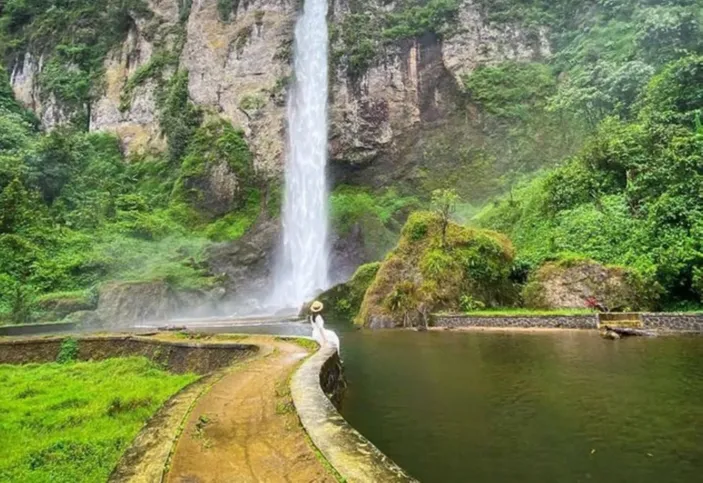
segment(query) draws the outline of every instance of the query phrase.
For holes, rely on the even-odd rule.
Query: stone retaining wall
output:
[[[259,349],[255,345],[228,343],[216,343],[174,342],[127,335],[109,335],[105,336],[96,336],[78,337],[78,360],[101,360],[113,357],[143,356],[166,366],[171,371],[177,373],[192,372],[198,374],[207,374],[231,364],[236,360],[247,357]],[[0,364],[46,363],[55,361],[65,337],[50,337],[48,338],[35,338],[0,340]]]
[[[434,327],[452,328],[473,327],[506,328],[557,328],[580,329],[597,329],[597,317],[594,315],[552,316],[473,316],[459,314],[461,315],[433,315]]]
[[[341,365],[336,351],[331,348],[322,348],[305,362],[296,372],[291,382],[291,392],[294,403],[302,424],[314,444],[329,462],[346,481],[358,483],[394,483],[417,482],[351,426],[339,413],[324,392],[334,393],[341,381]]]
[[[674,331],[703,332],[703,314],[669,313],[642,313],[640,315],[644,329],[650,329]]]
[[[596,314],[592,315],[537,316],[476,316],[461,314],[435,314],[433,318],[433,326],[444,328],[480,327],[493,328],[556,328],[579,329],[598,329],[598,318]],[[703,332],[703,314],[669,313],[638,313],[630,315],[637,315],[642,322],[644,329],[671,331],[698,332]]]

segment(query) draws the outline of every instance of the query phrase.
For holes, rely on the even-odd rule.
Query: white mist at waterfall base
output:
[[[274,269],[274,287],[271,297],[270,305],[281,308],[298,308],[312,297],[329,286],[328,266],[329,262],[328,231],[328,189],[326,175],[328,125],[327,116],[328,82],[328,37],[326,21],[327,9],[327,0],[305,0],[304,10],[296,24],[295,35],[294,82],[289,94],[287,111],[288,123],[288,148],[285,171],[285,188],[282,218],[283,222],[282,244]]]

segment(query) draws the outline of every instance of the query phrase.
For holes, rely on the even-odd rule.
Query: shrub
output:
[[[483,302],[476,300],[470,295],[462,295],[460,299],[460,307],[463,312],[470,312],[479,310],[483,310],[485,308],[485,304]]]
[[[319,295],[317,299],[324,303],[327,309],[327,313],[335,320],[348,321],[353,319],[357,315],[366,291],[372,282],[378,271],[381,264],[377,261],[359,266],[349,281],[338,285]]]
[[[63,340],[60,347],[57,357],[57,363],[64,364],[76,361],[78,357],[78,341],[74,338],[69,337]]]
[[[410,196],[401,196],[393,189],[389,189],[383,192],[377,193],[361,188],[346,186],[340,186],[334,190],[330,198],[330,207],[331,223],[334,230],[340,237],[352,234],[353,230],[359,229],[363,237],[365,256],[367,260],[379,259],[392,248],[397,239],[397,235],[408,212],[419,205],[419,201],[415,198]]]

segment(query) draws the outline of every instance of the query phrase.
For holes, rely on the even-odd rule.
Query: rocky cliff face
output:
[[[18,100],[34,111],[47,131],[76,120],[76,109],[90,131],[114,132],[120,139],[123,151],[130,157],[169,150],[173,139],[167,139],[164,112],[173,79],[187,78],[187,97],[198,109],[204,123],[223,119],[244,132],[252,156],[256,178],[276,182],[282,178],[286,139],[286,90],[292,73],[293,31],[299,2],[288,0],[144,0],[145,9],[128,12],[126,36],[105,56],[102,80],[83,105],[65,105],[41,86],[49,54],[30,50],[11,67],[11,83]],[[462,93],[462,77],[483,63],[540,58],[550,54],[545,32],[529,33],[513,26],[495,26],[486,22],[477,3],[467,0],[460,4],[451,26],[442,33],[427,32],[388,43],[374,53],[373,61],[361,72],[350,72],[349,67],[330,58],[330,169],[333,182],[380,186],[412,177],[425,140],[454,117],[471,117]],[[237,293],[253,279],[255,288],[264,288],[279,230],[262,216],[249,237],[257,242],[242,241],[216,247],[210,254],[210,269],[229,278],[228,293]],[[208,159],[205,171],[180,181],[183,188],[203,195],[196,205],[204,219],[218,217],[243,206],[243,200],[233,198],[235,190],[244,192],[242,179],[224,159]],[[337,274],[350,275],[359,264],[368,261],[363,254],[363,233],[335,241],[334,265]],[[328,17],[332,30],[360,8],[346,0],[332,0]],[[403,5],[376,0],[363,4],[371,13],[403,9]],[[346,48],[339,37],[332,36],[331,52]],[[180,111],[168,115],[179,117]]]
[[[257,168],[267,174],[280,173],[284,152],[285,120],[285,98],[284,91],[291,72],[290,61],[295,13],[295,5],[291,2],[272,0],[257,0],[250,2],[240,2],[230,21],[222,22],[215,0],[194,1],[187,24],[186,40],[181,57],[181,66],[189,71],[189,90],[191,99],[197,104],[208,108],[245,129],[251,148],[255,155]]]
[[[91,130],[113,132],[119,136],[127,154],[165,149],[165,141],[161,133],[156,95],[158,78],[149,77],[130,87],[130,82],[165,53],[176,55],[178,62],[166,66],[162,74],[167,78],[176,68],[188,70],[190,99],[208,113],[226,118],[244,130],[253,152],[257,169],[267,176],[277,176],[282,171],[285,141],[285,88],[290,78],[296,3],[278,0],[237,1],[225,20],[216,0],[195,0],[187,13],[178,0],[150,0],[146,3],[152,15],[134,15],[125,41],[106,58],[103,88],[89,109]],[[431,34],[399,41],[379,54],[368,70],[359,77],[353,77],[341,66],[332,75],[330,115],[331,121],[330,150],[334,172],[339,180],[360,181],[353,173],[366,171],[362,178],[383,184],[392,165],[395,177],[402,177],[407,163],[403,162],[409,147],[418,143],[418,135],[440,122],[456,109],[462,77],[480,65],[509,59],[524,60],[550,56],[546,32],[527,32],[513,26],[487,24],[474,1],[466,0],[459,8],[456,24],[444,38]],[[17,99],[37,113],[45,128],[51,129],[67,121],[71,117],[50,93],[41,92],[37,80],[43,68],[43,56],[29,52],[13,67],[11,80]],[[336,0],[330,4],[330,22],[339,23],[352,11],[347,0]],[[370,8],[393,9],[393,4],[372,4]],[[130,102],[124,102],[127,89]]]
[[[151,62],[155,52],[157,42],[166,43],[172,49],[174,42],[174,28],[180,19],[177,2],[159,0],[149,1],[149,8],[155,15],[149,20],[138,17],[134,18],[125,42],[109,55],[105,62],[104,90],[91,110],[90,131],[105,131],[115,133],[120,139],[126,154],[142,154],[150,149],[163,150],[165,146],[165,140],[161,135],[157,109],[155,80],[149,78],[142,84],[135,87],[129,98],[131,102],[125,109],[122,105],[129,79]]]
[[[551,55],[545,31],[529,33],[513,26],[497,26],[488,24],[481,13],[479,6],[470,0],[461,3],[455,25],[443,38],[429,33],[417,38],[400,41],[377,56],[372,66],[359,78],[351,77],[345,69],[336,69],[332,88],[330,152],[334,171],[338,180],[364,183],[370,179],[378,185],[407,176],[413,159],[412,147],[422,143],[423,136],[458,110],[462,79],[479,65],[495,63],[507,60],[531,60]],[[333,6],[333,22],[340,23],[350,12],[349,2],[342,0]],[[377,3],[376,8],[393,9],[392,5]],[[359,170],[366,171],[358,176]]]
[[[16,63],[11,72],[11,83],[17,100],[25,106],[35,112],[45,129],[52,129],[69,121],[71,115],[56,100],[54,94],[41,92],[38,81],[38,77],[44,68],[44,57],[27,52],[22,59]]]

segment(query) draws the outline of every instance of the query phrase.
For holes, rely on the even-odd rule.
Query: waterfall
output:
[[[326,173],[328,127],[327,118],[328,78],[328,35],[326,22],[327,0],[305,0],[304,9],[296,24],[295,33],[294,82],[289,95],[287,110],[288,128],[288,147],[285,172],[285,188],[283,212],[283,237],[281,251],[274,270],[273,304],[279,307],[296,308],[322,290],[328,288],[328,192]]]

